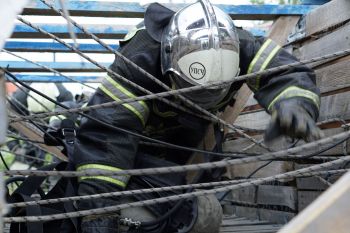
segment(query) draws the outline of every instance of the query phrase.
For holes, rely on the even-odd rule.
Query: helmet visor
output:
[[[161,48],[162,69],[163,73],[170,72],[175,73],[182,78],[193,85],[205,84],[213,82],[233,79],[239,73],[239,45],[235,27],[229,16],[216,7],[213,7],[215,13],[213,18],[209,10],[204,10],[205,8],[201,2],[198,2],[175,14],[165,31],[162,38],[162,50]]]

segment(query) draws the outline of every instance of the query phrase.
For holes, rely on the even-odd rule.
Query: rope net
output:
[[[79,50],[76,42],[72,45],[18,15],[19,21],[59,43],[100,69],[115,79],[120,80],[144,94],[134,98],[127,98],[102,104],[73,108],[60,104],[61,110],[48,109],[37,97],[41,97],[55,104],[59,104],[39,89],[31,89],[30,85],[19,80],[14,73],[9,71],[11,67],[3,67],[8,81],[24,92],[28,92],[33,101],[46,110],[40,113],[32,113],[28,107],[12,96],[7,97],[9,109],[9,119],[10,127],[8,133],[9,141],[14,141],[13,147],[9,148],[2,147],[0,151],[2,160],[7,169],[3,169],[3,174],[11,178],[38,176],[49,177],[47,192],[54,182],[61,177],[104,176],[117,176],[121,175],[138,176],[156,174],[179,173],[228,167],[235,165],[246,164],[261,161],[266,163],[248,176],[225,181],[192,184],[123,191],[82,196],[64,197],[53,199],[13,203],[6,205],[10,208],[17,208],[35,205],[42,205],[83,200],[135,195],[139,194],[180,190],[193,190],[182,194],[122,204],[115,206],[109,206],[104,208],[41,216],[5,217],[5,222],[26,222],[49,221],[60,219],[112,213],[122,209],[140,206],[153,205],[211,194],[226,193],[236,189],[276,182],[284,182],[302,177],[317,177],[329,185],[329,177],[347,172],[347,168],[350,158],[347,153],[347,141],[350,136],[347,125],[345,120],[337,118],[317,123],[321,125],[331,122],[339,122],[344,129],[343,132],[309,143],[296,143],[290,148],[276,151],[251,135],[264,133],[259,129],[253,129],[237,126],[202,108],[182,95],[192,91],[213,87],[223,87],[233,82],[244,81],[263,75],[279,72],[300,65],[308,65],[349,55],[350,49],[249,74],[239,76],[230,81],[212,83],[174,90],[132,62],[74,20],[62,10],[56,8],[45,0],[39,0],[53,11],[67,20],[68,27],[71,33],[73,26],[79,29],[88,37],[106,49],[109,53],[119,57],[127,64],[135,68],[156,84],[163,88],[164,92],[154,93],[120,75]],[[89,171],[50,171],[36,170],[40,166],[63,160],[44,145],[43,134],[51,127],[48,121],[49,117],[77,114],[95,121],[102,125],[141,138],[141,144],[153,147],[166,147],[183,151],[189,151],[216,157],[219,161],[178,166],[125,170],[113,172]],[[234,134],[252,143],[241,150],[234,151],[216,152],[173,144],[125,129],[116,127],[100,119],[95,119],[85,113],[89,111],[114,107],[122,104],[153,100],[158,100],[168,105],[193,116],[204,119],[227,128]],[[292,161],[301,162],[310,160],[317,161],[316,165],[266,177],[254,177],[257,172],[275,161]],[[2,51],[39,67],[44,70],[94,91],[96,88],[66,75],[59,71],[2,48]],[[10,162],[6,160],[7,154],[15,154],[15,160],[27,164],[27,169],[13,170],[5,165]],[[323,156],[322,153],[333,148],[339,144],[343,144],[343,154],[339,156]],[[257,146],[261,148],[259,153],[246,152]],[[239,200],[232,200],[237,204],[245,207],[250,205]],[[181,100],[183,104],[170,100],[171,96]],[[57,146],[56,150],[61,151],[63,147]],[[22,132],[28,130],[30,134]]]

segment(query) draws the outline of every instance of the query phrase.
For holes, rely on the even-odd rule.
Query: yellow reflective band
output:
[[[268,107],[268,111],[271,112],[274,105],[278,100],[287,99],[295,97],[303,97],[309,99],[315,103],[318,109],[319,109],[320,105],[320,100],[318,95],[311,91],[303,89],[299,87],[295,86],[292,86],[287,88],[274,98],[271,102]]]
[[[134,107],[129,104],[125,103],[126,104],[121,104],[125,107],[134,113],[141,121],[143,125],[145,125],[145,121],[141,113],[134,108]],[[116,101],[121,101],[121,99],[120,99],[113,94],[106,88],[101,84],[99,87],[103,92],[111,98]]]
[[[272,41],[271,39],[268,39],[262,46],[259,50],[257,54],[255,56],[253,60],[250,64],[247,72],[248,74],[251,73],[253,68],[263,52],[268,46]]]
[[[76,170],[79,171],[87,169],[98,169],[110,171],[122,171],[122,169],[115,167],[106,165],[98,164],[87,164],[79,166],[78,166]]]
[[[115,184],[124,188],[125,188],[127,184],[121,181],[110,177],[102,176],[83,176],[79,178],[80,182],[82,180],[90,179],[94,179],[101,180]]]
[[[259,71],[262,71],[266,69],[266,68],[273,58],[277,53],[280,49],[281,48],[280,46],[276,46],[271,52],[267,58],[262,65]],[[260,77],[257,78],[256,87],[254,88],[258,89],[260,85]]]
[[[260,69],[260,71],[263,71],[271,61],[276,54],[280,49],[281,48],[280,46],[276,46],[269,55],[262,65]]]
[[[112,177],[106,176],[102,176],[99,175],[95,176],[84,176],[80,177],[80,180],[87,179],[97,179],[106,181],[124,187],[126,186],[126,182],[122,181],[121,179],[125,177],[125,180],[129,179],[129,176],[127,175],[122,175],[120,179]],[[95,170],[114,171],[122,171],[122,169],[115,167],[106,165],[98,164],[87,164],[79,166],[78,166],[76,170],[78,171],[89,170]]]
[[[136,96],[121,85],[115,81],[115,80],[108,76],[106,76],[106,79],[113,85],[122,92],[130,98],[135,98]],[[144,101],[136,101],[139,103],[148,111],[148,107]]]
[[[140,28],[136,28],[136,27],[130,30],[122,40],[119,40],[123,42],[124,42],[129,40],[136,35],[137,32],[143,29],[145,29],[145,28],[144,26]]]
[[[6,138],[6,141],[7,143],[13,141],[17,140],[17,139],[10,136]]]

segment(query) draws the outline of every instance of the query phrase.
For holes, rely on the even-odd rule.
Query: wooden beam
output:
[[[277,233],[327,233],[331,232],[344,233],[348,233],[350,228],[350,222],[347,217],[350,215],[349,201],[350,197],[350,171],[344,175],[325,192],[284,227]]]
[[[124,38],[128,31],[134,27],[133,25],[119,25],[97,24],[93,24],[89,25],[85,24],[84,27],[88,31],[94,34],[102,39],[120,39]],[[17,24],[14,29],[11,38],[50,38],[50,37],[25,24]],[[66,24],[34,24],[44,30],[61,38],[71,38]],[[74,27],[73,30],[77,37],[81,39],[91,39],[91,37],[82,32],[79,28]]]
[[[302,60],[305,60],[320,56],[337,52],[349,49],[350,45],[350,23],[337,30],[314,41],[305,43],[303,46],[293,52],[293,54]]]
[[[134,25],[124,25],[94,24],[84,24],[83,27],[89,32],[94,34],[102,39],[123,39],[130,30],[134,28]],[[50,38],[50,37],[25,24],[17,24],[14,29],[11,38],[23,38],[27,39],[38,38]],[[34,24],[45,31],[55,35],[60,38],[69,39],[71,38],[66,24]],[[73,30],[79,39],[91,39],[91,37],[83,32],[74,26]],[[265,31],[254,28],[250,30],[254,36],[261,36],[265,35]]]
[[[105,77],[103,76],[67,76],[71,79],[67,79],[66,77],[60,76],[46,75],[42,75],[34,74],[36,75],[30,74],[16,74],[16,77],[20,80],[26,82],[64,82],[68,83],[70,82],[74,83],[80,81],[78,82],[91,83],[99,83]]]
[[[306,37],[330,28],[340,24],[350,19],[350,2],[347,0],[333,0],[311,11],[306,15],[305,22],[305,35]]]
[[[342,118],[346,120],[350,119],[350,112],[347,110],[350,109],[350,102],[348,101],[350,97],[350,92],[345,92],[327,96],[321,97],[321,101],[320,114],[318,121],[322,121],[327,119],[331,119],[336,117],[338,118]],[[236,120],[235,124],[239,126],[257,129],[264,130],[269,123],[270,117],[265,111],[261,111],[252,113],[241,115]]]
[[[235,102],[233,107],[229,106],[227,106],[222,116],[222,119],[225,119],[227,122],[234,123],[239,115],[242,111],[247,101],[252,94],[251,90],[249,88],[246,84],[244,84],[237,93],[236,96]],[[229,131],[227,127],[225,127],[225,134]]]
[[[300,18],[300,16],[280,16],[274,23],[269,33],[269,37],[272,38],[277,43],[282,46],[286,44],[288,36],[291,32],[291,31],[295,26]]]
[[[245,84],[238,90],[235,104],[232,106],[227,106],[225,109],[223,114],[221,118],[227,122],[232,124],[235,121],[239,114],[243,109],[245,104],[249,97],[251,93],[247,85]],[[216,144],[213,124],[210,124],[208,128],[205,136],[203,140],[200,145],[205,149],[211,151],[213,150]],[[195,152],[191,157],[188,162],[189,163],[199,163],[204,162],[204,156]],[[197,173],[197,171],[193,171],[195,172],[188,172],[187,180],[189,181],[193,180],[193,179]]]
[[[65,46],[59,43],[55,42],[37,42],[17,41],[7,41],[4,47],[7,50],[15,52],[74,52]],[[85,53],[111,53],[101,45],[99,44],[87,44],[81,43],[78,47],[79,50]],[[119,48],[119,45],[109,44],[109,46],[116,50]],[[73,46],[73,43],[67,43],[72,46]]]
[[[100,68],[91,63],[85,62],[84,63],[78,62],[37,62],[39,63],[50,68],[63,72],[105,72]],[[34,64],[28,62],[18,61],[0,61],[0,67],[8,67],[9,72],[51,72],[46,69],[40,67]],[[99,63],[102,65],[106,67],[107,67],[112,63]]]
[[[345,88],[350,87],[350,57],[347,57],[347,59],[341,61],[319,69],[315,70],[316,76],[316,81],[317,85],[320,89],[321,93],[325,93]]]
[[[67,1],[67,7],[70,12],[70,15],[75,16],[104,17],[115,17],[138,18],[143,18],[146,7],[137,2],[120,2],[98,1],[71,1]],[[317,5],[236,5],[214,4],[228,14],[234,19],[247,20],[272,20],[281,15],[302,15],[318,7]],[[39,1],[32,0],[25,8],[22,14],[25,15],[58,15],[54,11],[50,10],[46,5]],[[176,11],[189,4],[175,3],[170,4],[162,4],[175,11]],[[57,8],[61,8],[57,0],[53,5]]]
[[[43,133],[38,131],[30,124],[26,122],[15,122],[10,124],[11,128],[12,127],[20,133],[28,138],[32,140],[42,141],[43,137]],[[67,158],[61,151],[58,147],[54,147],[48,146],[44,144],[37,144],[40,148],[47,152],[48,152],[53,155],[60,159],[60,160],[67,161]],[[10,110],[12,116],[20,116],[14,112]]]
[[[257,195],[257,204],[268,205],[286,206],[293,210],[297,210],[297,195],[296,188],[288,186],[265,185],[264,185],[259,185]]]
[[[223,150],[228,152],[231,151],[239,151],[253,143],[248,140],[243,138],[238,138],[240,139],[230,140],[225,142],[223,146]],[[249,175],[254,169],[249,166],[249,164],[245,165],[243,164],[237,168],[233,170],[234,177],[239,176],[243,177]],[[272,165],[260,170],[256,175],[266,176],[271,175],[271,171],[272,173],[271,167],[274,167],[276,170],[276,172],[280,172],[279,168],[280,165],[281,167],[280,169],[289,169],[293,170],[293,166],[283,167],[282,166],[277,163],[276,165]],[[274,144],[270,147],[274,150],[279,151],[277,150],[287,149],[291,144],[291,142],[286,140],[286,138],[281,138],[281,139],[273,143]],[[332,148],[327,151],[320,154],[320,156],[327,155],[331,156],[338,155],[343,155],[343,143]],[[338,134],[345,131],[341,128],[333,128],[335,129],[330,129],[322,130],[326,137]],[[255,145],[246,151],[248,153],[266,153],[266,150],[256,145]],[[263,135],[257,135],[252,137],[257,140],[262,139]],[[304,151],[303,154],[310,154],[316,150],[313,149],[308,151]],[[348,142],[346,150],[350,154],[350,145]],[[301,140],[296,146],[304,144]],[[330,145],[326,145],[316,149],[318,150]],[[261,166],[265,162],[259,162]]]

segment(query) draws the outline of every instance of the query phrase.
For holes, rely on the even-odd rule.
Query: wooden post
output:
[[[5,205],[5,191],[4,184],[3,175],[4,174],[0,173],[0,233],[1,233],[5,232],[2,230],[4,229],[3,216],[7,213],[7,209]]]
[[[0,145],[6,142],[7,124],[7,115],[6,100],[5,102],[6,96],[6,90],[5,85],[4,72],[2,71],[0,71]]]
[[[298,215],[288,224],[277,233],[327,233],[331,232],[342,233],[348,233],[350,228],[350,221],[347,219],[350,214],[349,202],[350,198],[350,171],[344,175],[324,193]]]
[[[246,84],[242,85],[242,86],[237,93],[237,97],[234,106],[227,106],[224,112],[221,117],[221,118],[227,122],[232,124],[236,119],[239,115],[248,99],[251,94],[250,90]],[[211,123],[208,128],[205,136],[201,144],[199,145],[203,147],[203,149],[208,150],[210,151],[214,149],[216,143],[215,141],[214,132],[214,128],[212,124]],[[190,164],[204,162],[204,158],[203,155],[201,155],[195,152],[191,157],[188,162]],[[197,175],[197,170],[192,172],[188,172],[187,179],[190,182],[194,177],[196,173]],[[225,130],[225,134],[227,132],[226,128]]]

